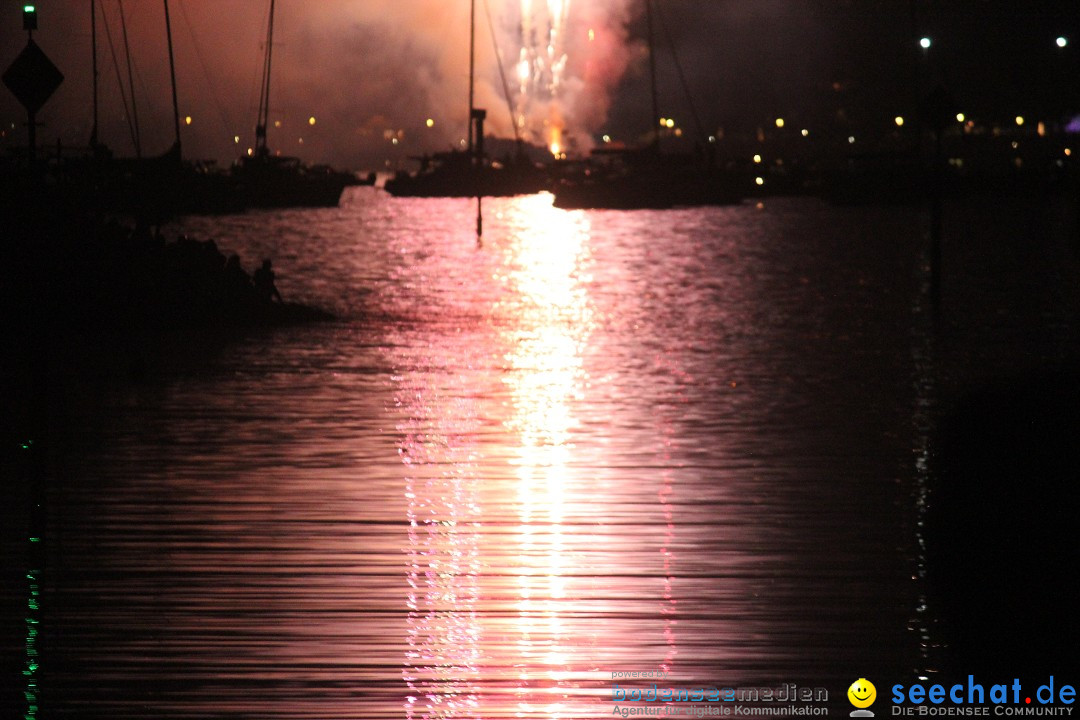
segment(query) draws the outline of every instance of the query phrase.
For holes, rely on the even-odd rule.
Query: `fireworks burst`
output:
[[[571,0],[521,0],[521,46],[517,67],[519,90],[516,112],[516,122],[527,137],[542,138],[556,156],[562,151],[562,138],[565,125],[563,109],[563,89],[568,59],[567,30]]]

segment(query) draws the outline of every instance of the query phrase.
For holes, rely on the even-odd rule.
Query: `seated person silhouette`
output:
[[[283,302],[282,297],[275,284],[275,274],[269,259],[264,259],[262,266],[255,271],[253,277],[253,283],[256,296],[260,301],[269,303],[275,299],[279,302]]]

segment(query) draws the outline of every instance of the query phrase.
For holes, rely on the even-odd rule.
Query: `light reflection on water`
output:
[[[914,552],[905,484],[911,473],[910,290],[918,217],[901,209],[840,212],[809,202],[660,213],[562,212],[545,195],[490,202],[483,249],[475,248],[468,202],[394,200],[363,189],[341,210],[270,213],[187,222],[184,229],[253,260],[274,256],[283,294],[333,308],[340,322],[244,337],[198,371],[110,392],[57,479],[51,539],[55,602],[51,703],[73,709],[93,695],[102,716],[246,717],[571,718],[609,716],[610,671],[666,669],[680,685],[825,684],[840,699],[851,678],[914,671],[917,641],[905,627],[917,594],[907,574]]]
[[[590,483],[570,469],[572,448],[570,434],[577,424],[571,402],[582,397],[584,381],[580,348],[587,343],[592,328],[585,274],[589,232],[586,219],[553,212],[541,195],[521,201],[511,212],[512,242],[509,247],[510,280],[519,297],[517,312],[507,309],[518,321],[501,330],[501,340],[508,348],[503,382],[508,386],[512,416],[503,422],[514,441],[516,475],[517,567],[507,568],[517,574],[517,653],[522,670],[517,691],[518,714],[559,718],[570,712],[569,684],[583,668],[576,657],[571,665],[569,641],[562,617],[567,598],[567,573],[571,568],[562,526],[568,502],[587,495]],[[573,489],[578,498],[567,497]]]
[[[567,503],[583,504],[593,482],[572,468],[571,434],[577,425],[573,405],[585,395],[581,352],[593,327],[587,287],[588,231],[586,219],[553,212],[546,197],[521,199],[505,211],[510,242],[490,250],[500,259],[495,274],[474,276],[478,284],[496,283],[506,290],[486,309],[492,323],[448,355],[446,346],[458,344],[423,327],[420,338],[391,345],[390,360],[400,370],[398,403],[405,411],[400,454],[409,471],[405,486],[410,530],[410,631],[405,678],[411,692],[405,703],[407,717],[541,716],[557,718],[574,712],[572,690],[588,667],[574,656],[564,619],[572,558],[562,528]],[[481,413],[498,434],[481,448]],[[415,345],[425,349],[419,356],[410,351]]]

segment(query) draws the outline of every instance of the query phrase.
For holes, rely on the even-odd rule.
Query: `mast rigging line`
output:
[[[265,50],[260,96],[259,115],[256,128],[256,150],[263,154],[267,153],[267,129],[269,114],[269,103],[273,38],[275,0],[271,0]]]
[[[673,58],[677,74],[688,104],[697,131],[702,141],[706,140],[707,136],[694,103],[682,66],[679,60],[673,39],[658,2],[656,8],[656,15],[659,20],[660,26]]]
[[[254,110],[256,115],[256,124],[258,121],[259,105],[256,104],[255,95],[257,91],[261,95],[262,90],[261,73],[261,67],[259,63],[254,63],[252,67],[251,79],[248,85],[249,91],[246,106],[248,112]],[[269,4],[267,4],[259,27],[265,28],[269,20]],[[260,39],[256,44],[265,57],[265,40],[264,36],[260,34]]]
[[[131,97],[131,105],[132,117],[134,124],[134,136],[136,155],[138,158],[142,158],[141,138],[135,94],[133,65],[127,31],[125,14],[123,7],[123,0],[117,0],[117,4],[119,8],[127,69],[128,76],[129,90]]]
[[[99,120],[99,76],[98,69],[97,32],[96,28],[97,18],[97,0],[91,0],[90,6],[91,14],[92,71],[93,113],[92,129],[90,141],[91,148],[96,148],[98,144]]]
[[[185,0],[180,0],[179,5],[184,23],[192,42],[192,46],[211,91],[211,98],[222,122],[226,136],[232,137],[235,126],[232,122],[220,99],[219,95],[202,53],[187,12]]]
[[[514,132],[515,142],[520,143],[521,139],[505,73],[504,60],[497,38],[490,10],[490,6],[488,0],[483,0],[486,17],[491,35],[494,48],[504,95],[507,105],[510,117],[511,125]]]
[[[470,24],[469,47],[469,72],[468,95],[468,105],[469,109],[468,118],[468,144],[467,146],[469,157],[473,159],[474,147],[473,117],[474,103],[474,81],[475,59],[475,0],[470,0]]]
[[[174,54],[173,41],[168,0],[164,0],[164,10],[167,36],[170,77],[174,124],[175,136],[175,147],[178,154],[180,152],[181,144],[181,139],[179,115],[179,108],[177,96],[177,89]]]
[[[123,82],[118,58],[113,40],[109,23],[106,15],[104,5],[101,9],[102,13],[103,24],[105,27],[107,40],[112,58],[119,90],[125,113],[125,119],[128,125],[129,133],[134,146],[138,152],[138,145],[135,130],[132,124],[131,112],[129,106],[128,101]]]

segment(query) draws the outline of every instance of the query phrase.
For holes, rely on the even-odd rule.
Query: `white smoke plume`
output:
[[[406,164],[408,156],[459,146],[467,131],[470,0],[277,0],[269,136],[271,148],[313,161],[372,168]],[[514,117],[507,106],[484,0],[477,0],[475,105],[488,109],[488,133],[513,138],[515,121],[527,140],[548,145],[556,135],[587,150],[589,136],[604,122],[614,89],[634,54],[627,45],[628,12],[638,10],[639,0],[487,0],[510,91]],[[268,5],[261,0],[170,0],[185,156],[229,162],[252,145]],[[91,132],[90,1],[48,4],[38,12],[41,26],[34,38],[67,76],[64,84],[38,116],[46,125],[39,133],[39,142],[85,145]],[[162,2],[155,0],[123,0],[136,70],[136,97],[145,153],[163,152],[173,140]],[[100,137],[121,156],[133,153],[104,24],[109,23],[117,53],[121,53],[118,0],[99,0],[98,56],[101,106]],[[0,101],[0,118],[7,130],[0,147],[20,142],[21,112],[7,94]],[[12,22],[0,24],[4,64],[14,57],[24,41]],[[520,60],[529,59],[529,77],[519,75]]]
[[[516,104],[517,122],[528,140],[548,145],[555,155],[570,149],[588,149],[590,135],[605,121],[611,93],[627,66],[631,55],[627,48],[626,25],[629,0],[600,3],[583,0],[520,0],[518,54],[515,75],[518,82]]]

